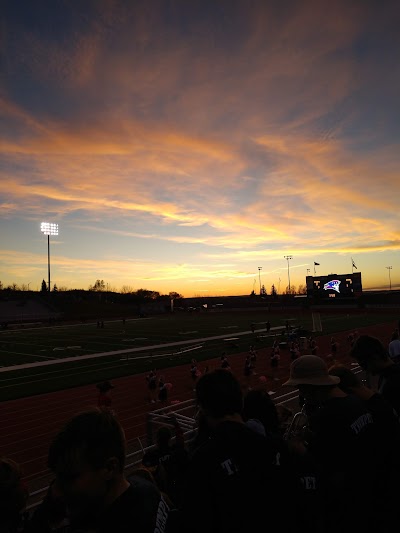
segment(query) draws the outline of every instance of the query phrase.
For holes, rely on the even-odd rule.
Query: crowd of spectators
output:
[[[125,475],[126,443],[124,432],[107,399],[102,398],[97,408],[74,416],[55,437],[49,449],[48,462],[54,478],[42,503],[29,516],[25,510],[28,494],[18,465],[4,458],[0,462],[0,533],[237,533],[271,531],[286,533],[391,532],[400,519],[398,478],[400,473],[400,367],[378,339],[364,335],[356,337],[351,347],[351,354],[362,370],[378,378],[377,391],[367,387],[352,370],[336,363],[331,367],[318,355],[298,355],[291,361],[290,376],[284,386],[297,388],[303,401],[304,424],[295,428],[289,424],[289,411],[281,406],[277,407],[264,389],[245,390],[231,371],[228,364],[193,379],[198,407],[196,437],[190,442],[186,443],[177,417],[171,416],[168,425],[158,429],[156,445],[144,454],[140,466]],[[108,392],[110,384],[98,388],[101,396]]]

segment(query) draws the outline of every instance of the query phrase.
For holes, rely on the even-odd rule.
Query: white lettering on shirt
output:
[[[166,529],[166,525],[169,512],[169,508],[164,499],[161,497],[158,508],[157,512],[156,521],[156,526],[154,532],[155,533],[165,533]]]
[[[281,466],[280,462],[280,458],[281,456],[280,452],[277,452],[276,457],[275,455],[275,460],[273,464],[276,466]]]
[[[221,466],[225,472],[229,475],[234,475],[237,470],[231,459],[228,459],[221,463]]]
[[[316,490],[316,478],[313,476],[304,476],[301,478],[301,482],[305,490]]]
[[[367,413],[362,415],[351,424],[351,428],[356,434],[360,433],[360,431],[368,425],[372,423],[373,423],[373,419],[371,415],[372,414]]]

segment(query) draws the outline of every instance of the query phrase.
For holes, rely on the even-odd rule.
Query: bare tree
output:
[[[183,298],[184,297],[180,294],[174,291],[171,292],[170,291],[168,295],[170,299],[174,300]]]
[[[302,284],[301,283],[298,287],[298,291],[297,289],[298,294],[303,295],[307,293],[307,289],[306,285]]]
[[[101,292],[105,290],[105,285],[104,280],[97,279],[94,285],[89,287],[89,290],[92,291]]]
[[[132,287],[129,285],[123,285],[120,290],[121,294],[130,294],[134,292]]]

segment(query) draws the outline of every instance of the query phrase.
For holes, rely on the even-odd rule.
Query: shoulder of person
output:
[[[133,530],[145,533],[152,533],[154,532],[163,533],[168,530],[166,529],[170,508],[157,487],[149,481],[133,474],[127,478],[131,486],[120,497],[115,509],[119,514],[119,518],[125,520],[132,520],[131,524],[125,524],[125,528],[121,531],[131,531],[126,526],[131,525]]]

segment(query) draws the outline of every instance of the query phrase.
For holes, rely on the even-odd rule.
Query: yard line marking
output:
[[[0,352],[3,352],[8,354],[17,355],[27,356],[31,357],[40,358],[46,359],[59,360],[59,358],[50,356],[44,356],[36,354],[31,354],[19,352],[11,352],[8,350],[0,350]],[[19,365],[15,365],[19,367],[21,366]]]

